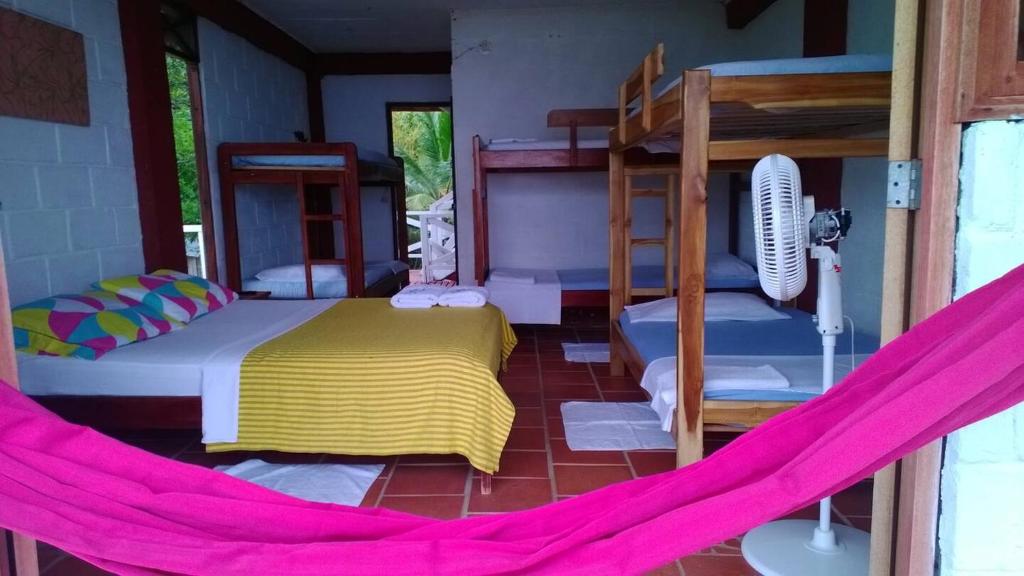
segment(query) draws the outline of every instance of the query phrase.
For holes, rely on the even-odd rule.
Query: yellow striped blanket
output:
[[[241,371],[238,442],[207,445],[208,451],[251,450],[369,455],[430,454],[463,454],[475,468],[488,473],[495,472],[514,417],[514,408],[495,377],[515,345],[516,338],[502,311],[491,305],[479,308],[394,309],[387,299],[346,299],[308,322],[252,350],[243,361]]]

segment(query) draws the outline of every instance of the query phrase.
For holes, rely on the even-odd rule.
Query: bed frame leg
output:
[[[488,473],[483,473],[481,477],[481,495],[490,495],[492,491],[492,480],[493,476]]]

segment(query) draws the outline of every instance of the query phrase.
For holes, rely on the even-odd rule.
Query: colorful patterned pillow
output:
[[[127,276],[104,280],[93,285],[97,288],[109,291],[139,301],[166,316],[183,323],[187,323],[194,319],[221,308],[237,299],[238,295],[229,289],[201,278],[170,270],[158,270],[150,274]]]
[[[157,336],[178,329],[181,325],[135,300],[104,291],[93,291],[78,295],[65,295],[46,298],[14,308],[12,312],[15,346],[20,352],[41,355],[70,356],[93,360],[118,347]]]

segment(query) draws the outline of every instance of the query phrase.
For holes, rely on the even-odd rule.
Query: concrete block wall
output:
[[[206,135],[211,181],[211,191],[216,232],[218,267],[223,278],[225,270],[216,148],[223,142],[294,142],[294,131],[309,133],[305,75],[302,71],[259,49],[245,40],[204,19],[199,19],[200,71],[206,123]],[[250,276],[263,268],[302,262],[301,241],[297,199],[293,188],[285,186],[243,186],[238,188],[238,219],[243,276]]]
[[[1024,404],[950,435],[947,441],[942,474],[939,537],[941,572],[944,576],[967,576],[1024,574]],[[958,211],[955,296],[959,297],[1024,263],[1024,122],[999,122],[976,123],[965,130],[961,171],[961,196]]]
[[[0,116],[0,226],[12,303],[16,305],[53,294],[83,291],[100,278],[142,272],[144,267],[128,111],[124,59],[115,0],[0,0],[0,5],[83,33],[92,125],[84,127]]]

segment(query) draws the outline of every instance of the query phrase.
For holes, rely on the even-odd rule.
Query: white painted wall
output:
[[[13,306],[53,294],[80,292],[103,277],[144,272],[123,54],[116,3],[108,0],[0,0],[1,5],[83,33],[92,125],[83,127],[0,116],[0,227]]]
[[[354,75],[350,76],[329,76],[324,78],[322,85],[326,137],[328,141],[352,141],[360,151],[387,154],[389,147],[387,140],[388,130],[386,106],[388,102],[449,102],[451,98],[451,78],[447,75]],[[393,258],[392,210],[388,189],[378,187],[365,187],[362,191],[362,215],[364,259],[369,260],[389,260]],[[339,232],[335,237],[341,250],[343,237]]]
[[[949,576],[1024,574],[1024,404],[948,436],[942,474],[939,542],[942,575]],[[958,298],[1024,263],[1024,122],[982,122],[970,126],[964,133],[961,173],[961,195],[958,211],[955,294]]]
[[[294,131],[309,133],[308,124],[305,73],[205,19],[199,19],[200,70],[206,123],[206,134],[217,245],[217,265],[222,275],[226,273],[221,221],[219,181],[216,157],[217,146],[223,142],[294,142]],[[293,188],[285,186],[253,186],[238,186],[238,220],[242,276],[247,277],[267,267],[302,262],[298,204]]]
[[[546,114],[552,108],[607,107],[615,105],[616,87],[658,41],[666,42],[667,76],[677,76],[682,68],[735,59],[799,56],[802,46],[802,1],[782,0],[775,4],[745,31],[726,30],[722,5],[712,2],[675,2],[593,7],[454,11],[452,26],[454,127],[459,219],[459,260],[461,280],[470,281],[473,275],[472,207],[472,135],[479,133],[483,138],[518,137],[550,138],[566,136],[562,132],[546,129]],[[534,267],[607,266],[607,175],[496,175],[489,180],[491,251],[492,265],[530,265]],[[728,205],[713,207],[710,229],[719,230],[717,218],[726,219]],[[662,218],[659,206],[639,210],[638,220]],[[718,241],[725,250],[725,234],[709,238],[709,246]],[[654,252],[639,259],[660,260]],[[487,51],[479,48],[486,41]]]

